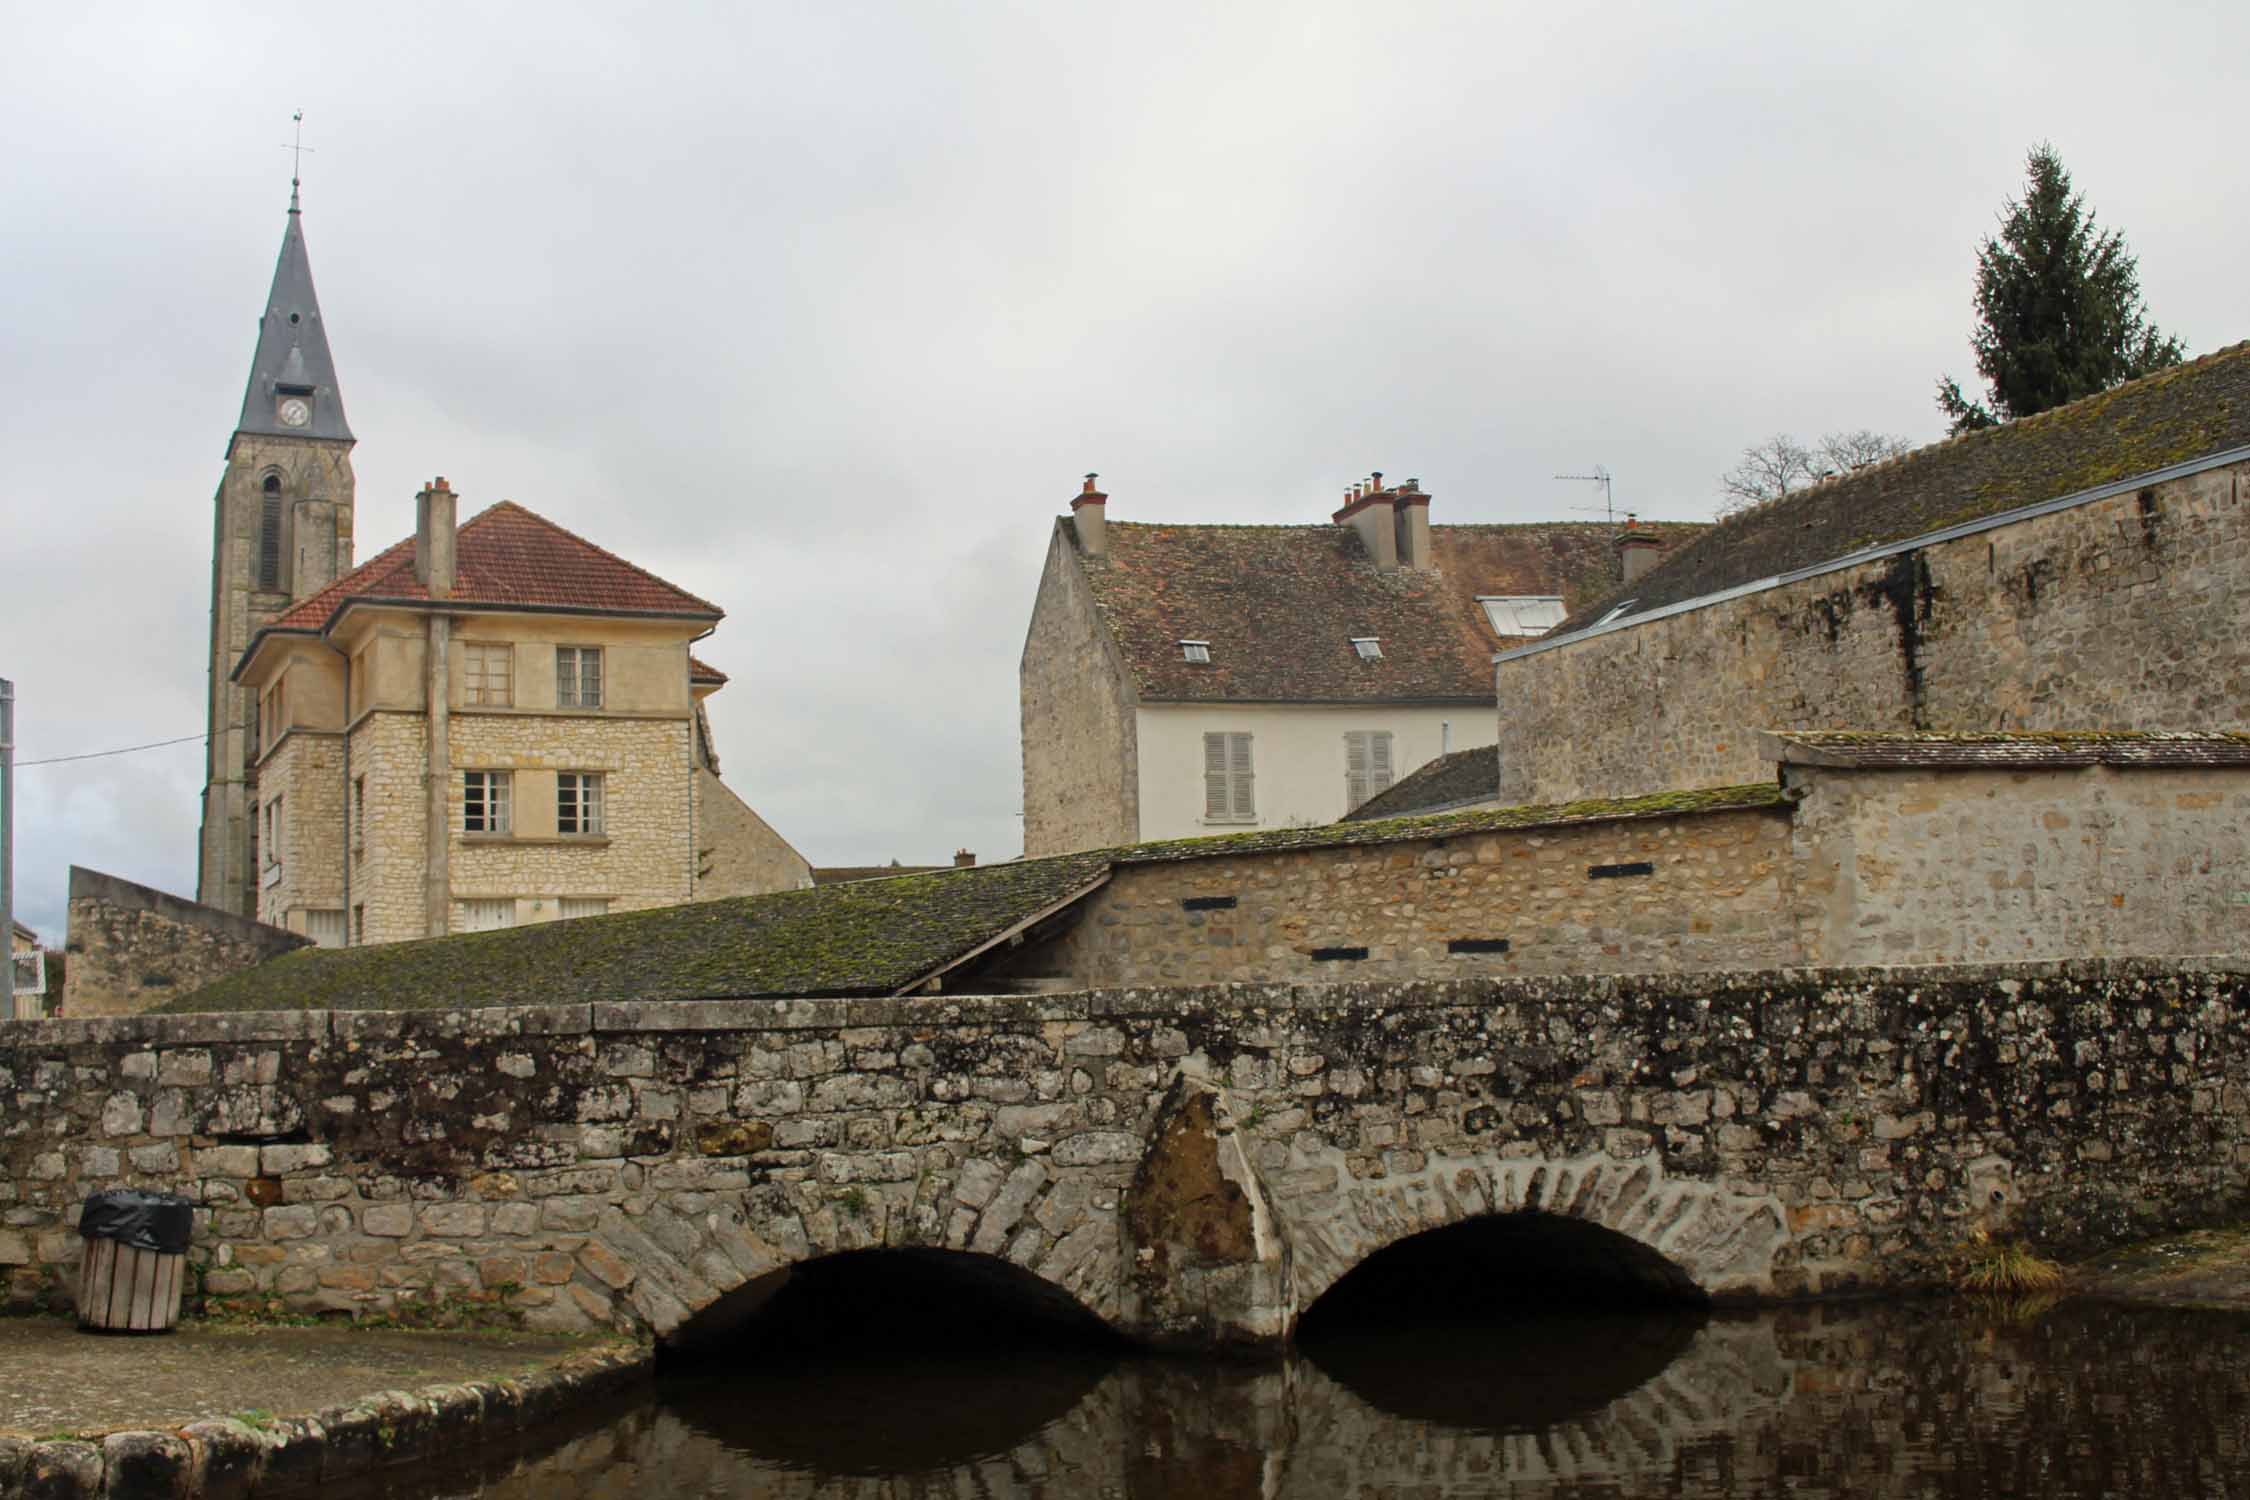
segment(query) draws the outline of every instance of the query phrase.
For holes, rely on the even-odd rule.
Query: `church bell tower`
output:
[[[350,569],[353,551],[354,479],[349,456],[355,441],[347,423],[302,231],[296,180],[237,427],[232,434],[214,502],[207,762],[200,844],[198,900],[246,916],[255,916],[258,860],[256,768],[261,754],[257,707],[231,677],[235,665],[259,628]]]

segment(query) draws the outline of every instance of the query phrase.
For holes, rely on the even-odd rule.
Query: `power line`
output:
[[[18,768],[107,757],[133,753],[140,751],[207,739],[205,734],[194,734],[165,740],[107,750],[33,760],[22,760],[15,763]]]

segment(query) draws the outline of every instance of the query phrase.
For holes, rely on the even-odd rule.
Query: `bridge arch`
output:
[[[1518,1263],[1558,1275],[1573,1259],[1596,1262],[1610,1285],[1674,1299],[1700,1300],[1769,1294],[1775,1254],[1790,1240],[1785,1212],[1775,1196],[1744,1194],[1719,1181],[1670,1175],[1655,1155],[1621,1158],[1598,1152],[1567,1158],[1430,1154],[1418,1169],[1369,1177],[1352,1177],[1341,1162],[1303,1162],[1265,1176],[1272,1187],[1265,1207],[1289,1247],[1292,1326],[1354,1270],[1418,1238],[1467,1226]]]

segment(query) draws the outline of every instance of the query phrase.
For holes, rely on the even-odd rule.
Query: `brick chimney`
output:
[[[1358,532],[1367,552],[1381,572],[1395,571],[1399,565],[1398,532],[1393,493],[1382,487],[1380,471],[1375,471],[1368,480],[1362,481],[1346,492],[1345,503],[1331,518],[1337,525],[1349,522]]]
[[[1089,557],[1106,557],[1106,494],[1096,489],[1097,473],[1085,474],[1082,492],[1072,498],[1071,505],[1073,523],[1081,550]]]
[[[953,860],[954,868],[967,868],[976,866],[977,858],[973,852],[965,849],[956,850]]]
[[[1651,570],[1661,558],[1666,543],[1659,533],[1638,528],[1637,516],[1629,512],[1625,529],[1615,537],[1622,581],[1630,585]]]
[[[434,599],[450,598],[456,581],[456,497],[441,475],[417,495],[415,576]]]
[[[1393,502],[1397,560],[1401,567],[1426,572],[1433,569],[1428,515],[1430,496],[1421,490],[1418,479],[1409,478],[1394,491]]]

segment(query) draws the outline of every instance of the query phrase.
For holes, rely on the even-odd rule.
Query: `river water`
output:
[[[1251,1366],[1090,1351],[1011,1349],[947,1358],[904,1350],[825,1358],[811,1351],[661,1382],[655,1395],[544,1451],[486,1460],[482,1471],[395,1481],[379,1492],[403,1500],[623,1500],[627,1497],[990,1497],[1086,1497],[1657,1496],[2250,1496],[2250,1316],[2081,1303],[1997,1305],[1937,1301],[1818,1305],[1734,1316],[1662,1311],[1604,1317],[1520,1316],[1484,1327],[1337,1332],[1284,1361]]]

